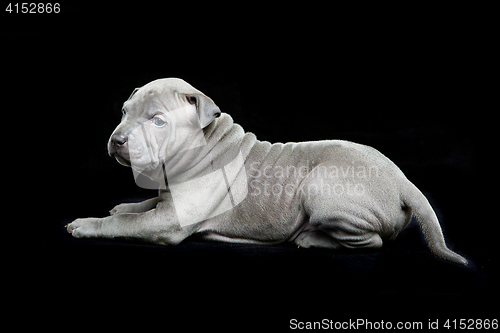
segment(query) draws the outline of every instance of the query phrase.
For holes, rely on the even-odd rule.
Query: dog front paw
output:
[[[123,203],[118,205],[117,205],[111,210],[110,211],[110,215],[120,214],[127,213],[134,213],[136,209],[136,204],[134,203]]]
[[[66,226],[68,233],[72,234],[73,237],[78,238],[93,238],[98,237],[99,232],[102,223],[102,219],[98,218],[84,218],[80,219],[77,219],[71,223]]]

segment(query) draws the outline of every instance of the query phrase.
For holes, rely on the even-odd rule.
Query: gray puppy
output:
[[[413,213],[419,222],[433,254],[442,259],[465,265],[467,260],[447,248],[436,214],[423,194],[409,181],[395,164],[375,149],[362,145],[339,140],[293,143],[272,143],[258,141],[254,134],[246,132],[227,114],[221,112],[211,99],[182,80],[173,78],[155,80],[136,90],[124,104],[122,120],[111,136],[108,145],[109,154],[125,166],[132,166],[138,186],[159,188],[159,197],[139,203],[121,204],[112,209],[109,217],[78,219],[66,226],[68,231],[76,238],[91,237],[136,239],[160,245],[176,245],[195,233],[205,239],[236,243],[259,244],[275,244],[290,241],[303,248],[313,247],[334,249],[345,248],[380,248],[385,240],[392,240],[409,224]],[[151,183],[144,182],[144,175],[151,179]]]

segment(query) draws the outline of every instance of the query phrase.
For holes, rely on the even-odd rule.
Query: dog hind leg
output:
[[[318,248],[333,249],[337,249],[342,246],[326,233],[320,230],[308,230],[300,233],[294,241],[294,242],[298,247],[307,248]]]
[[[382,247],[383,241],[378,232],[369,227],[370,223],[367,221],[362,221],[358,218],[350,218],[346,216],[345,219],[341,219],[337,218],[329,220],[325,220],[320,222],[311,222],[311,224],[330,237],[331,239],[342,247],[356,249],[377,249]]]

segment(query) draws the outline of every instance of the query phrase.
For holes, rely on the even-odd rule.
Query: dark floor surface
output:
[[[39,258],[33,270],[43,272],[36,288],[37,300],[46,303],[53,300],[56,307],[65,308],[60,314],[66,320],[76,312],[92,318],[81,324],[86,326],[94,320],[104,319],[105,326],[141,327],[159,321],[202,329],[209,327],[258,329],[265,327],[279,331],[288,329],[292,318],[301,321],[320,321],[326,318],[340,322],[359,319],[396,322],[403,321],[427,322],[440,320],[443,326],[446,319],[465,318],[495,318],[497,312],[492,305],[498,295],[497,278],[491,258],[483,253],[487,248],[476,247],[455,248],[469,259],[469,265],[465,267],[439,260],[431,255],[415,219],[396,239],[377,251],[347,251],[334,252],[327,250],[297,248],[290,244],[267,246],[230,244],[204,241],[191,237],[176,247],[166,247],[120,241],[76,239],[66,233],[63,226],[73,219],[69,218],[59,220],[57,234],[50,244],[44,244],[35,257]],[[150,316],[152,321],[141,322]]]

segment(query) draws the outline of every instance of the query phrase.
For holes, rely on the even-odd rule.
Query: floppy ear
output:
[[[216,118],[220,117],[221,113],[220,109],[215,104],[210,98],[202,94],[190,94],[186,96],[188,101],[192,104],[196,105],[196,108],[201,128],[205,128],[207,126]]]
[[[133,96],[140,88],[135,88],[127,100],[127,101],[130,100]]]

